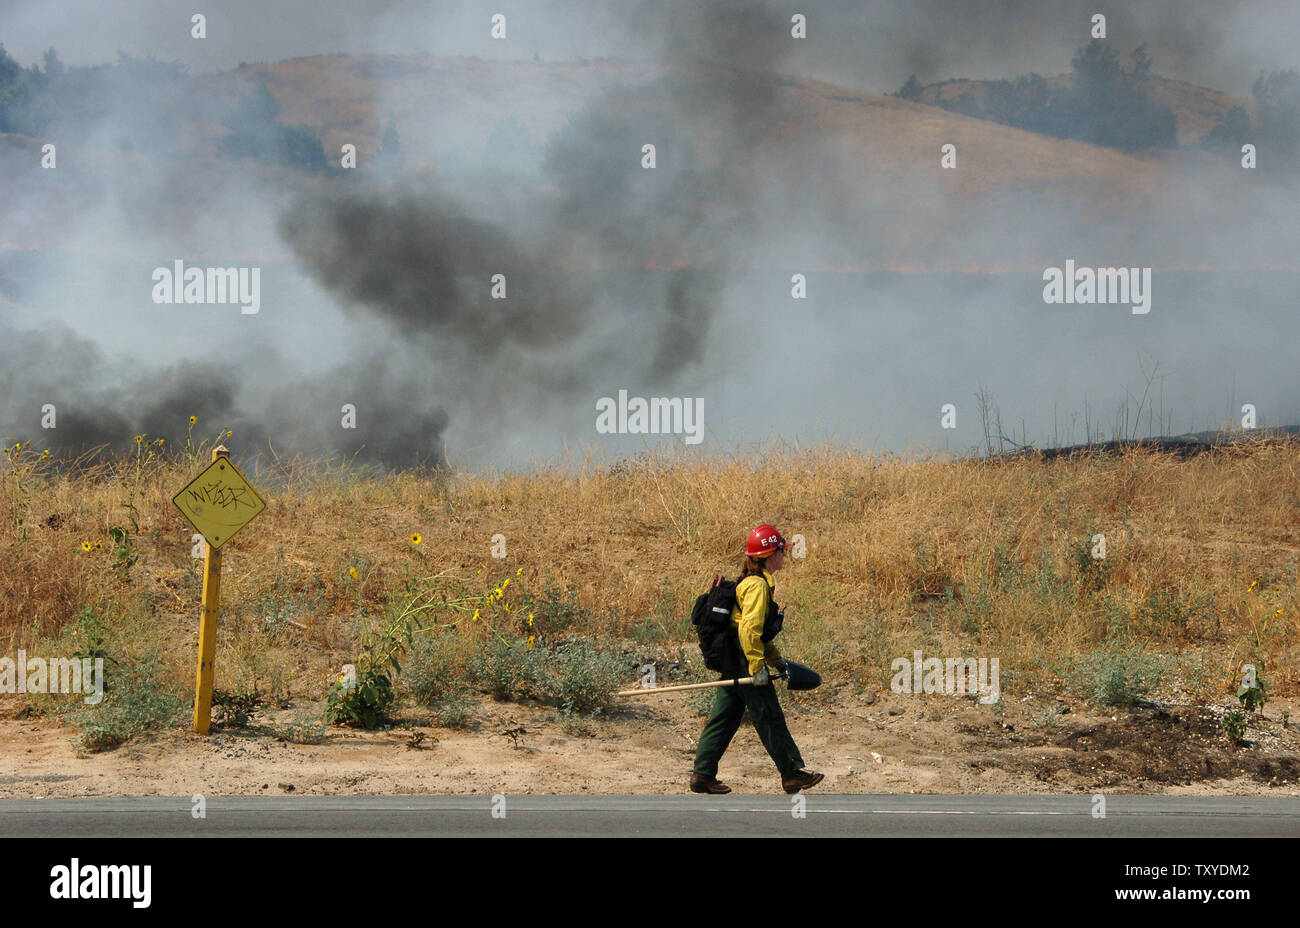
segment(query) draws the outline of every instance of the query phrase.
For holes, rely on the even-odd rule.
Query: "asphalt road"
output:
[[[371,836],[760,836],[963,837],[967,836],[1190,837],[1300,837],[1300,799],[1106,796],[1105,817],[1094,817],[1091,796],[915,795],[822,795],[813,790],[805,794],[804,817],[795,817],[796,807],[788,796],[576,796],[530,795],[506,796],[495,804],[491,796],[409,796],[208,798],[205,818],[194,818],[191,797],[155,798],[0,800],[0,837]]]

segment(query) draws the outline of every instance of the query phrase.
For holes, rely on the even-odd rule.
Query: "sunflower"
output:
[[[134,438],[134,442],[138,445],[143,442],[143,435],[136,435]]]
[[[349,567],[348,572],[350,577],[354,580],[358,578],[358,573],[355,567]]]
[[[191,426],[197,423],[197,416],[191,414],[188,421]]]
[[[91,550],[92,546],[89,541],[84,541],[80,544],[83,551],[88,552]]]
[[[411,534],[410,538],[410,542],[412,546],[419,546],[422,541],[422,536],[417,532]]]

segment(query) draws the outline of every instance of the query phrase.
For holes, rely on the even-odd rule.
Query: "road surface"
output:
[[[193,797],[161,797],[0,800],[0,837],[371,836],[646,836],[963,837],[967,836],[1192,837],[1300,837],[1300,799],[1107,796],[1104,817],[1096,817],[1091,796],[919,795],[839,795],[805,792],[802,811],[785,795],[575,796],[538,795],[476,796],[209,797],[203,818],[195,818]]]

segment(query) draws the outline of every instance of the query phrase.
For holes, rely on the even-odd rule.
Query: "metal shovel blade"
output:
[[[786,675],[788,689],[797,691],[802,690],[811,690],[821,685],[822,679],[818,673],[805,666],[786,659]]]

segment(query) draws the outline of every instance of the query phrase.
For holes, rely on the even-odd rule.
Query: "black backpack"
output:
[[[690,618],[695,628],[706,667],[720,673],[725,677],[738,678],[747,672],[747,664],[740,646],[737,628],[730,618],[736,605],[736,588],[740,580],[732,581],[715,574],[709,591],[698,596]],[[771,601],[761,640],[765,643],[771,641],[781,629],[782,616],[775,603]]]

